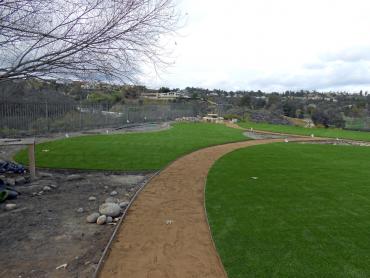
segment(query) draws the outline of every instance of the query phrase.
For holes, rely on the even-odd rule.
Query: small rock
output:
[[[107,225],[108,224],[113,222],[113,218],[110,216],[108,216],[106,220]]]
[[[96,222],[98,225],[102,225],[106,223],[107,219],[107,216],[106,215],[102,215],[100,216],[99,216]]]
[[[110,188],[108,186],[104,186],[105,190],[106,189]]]
[[[19,193],[16,191],[11,190],[7,190],[8,192],[8,199],[13,199],[18,197]]]
[[[85,210],[81,207],[82,208],[78,208],[77,211],[79,213],[83,213],[84,211]]]
[[[25,178],[26,177],[17,177],[15,180],[15,184],[18,185],[22,185],[26,183],[27,182]]]
[[[92,196],[91,196],[87,199],[90,201],[96,201],[96,197]]]
[[[118,195],[118,192],[116,191],[112,191],[110,194],[110,196],[114,196]]]
[[[103,215],[105,215],[115,217],[121,214],[121,209],[119,205],[114,203],[103,203],[99,208],[99,212]]]
[[[251,177],[251,179],[257,180],[259,178],[257,177]]]
[[[40,172],[38,175],[43,178],[52,178],[53,176],[53,174],[44,172]]]
[[[6,179],[6,183],[11,186],[15,186],[16,182],[15,179],[11,178],[7,178],[9,179]]]
[[[38,192],[38,195],[42,195],[44,192],[45,191],[42,191]]]
[[[130,202],[122,202],[118,205],[122,208],[127,207],[129,203]]]
[[[66,180],[68,181],[72,181],[81,180],[82,178],[82,176],[77,174],[73,174],[68,176],[67,176]]]
[[[120,201],[116,198],[112,197],[108,197],[107,199],[106,197],[105,203],[117,203]]]
[[[43,189],[43,191],[51,191],[51,187],[47,186],[44,186]]]
[[[55,184],[51,184],[50,187],[54,189],[57,189],[58,187],[59,186]]]
[[[17,205],[12,203],[7,204],[5,206],[5,210],[9,211],[13,210],[17,208]]]
[[[86,221],[89,223],[95,223],[99,217],[100,215],[100,214],[96,212],[94,213],[93,213],[87,216]]]

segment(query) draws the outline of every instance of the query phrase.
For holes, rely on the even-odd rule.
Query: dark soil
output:
[[[35,182],[15,187],[21,194],[16,200],[9,200],[0,205],[0,258],[1,264],[0,277],[91,277],[102,254],[114,230],[115,225],[104,225],[90,224],[86,222],[87,215],[98,211],[99,205],[103,203],[114,189],[118,192],[117,198],[123,201],[129,201],[137,190],[146,182],[151,174],[141,174],[131,175],[96,172],[78,172],[82,179],[68,182],[66,178],[71,172],[62,172],[48,171],[53,176],[41,178]],[[45,191],[40,195],[34,195],[43,190],[43,186],[57,185],[56,189]],[[17,208],[12,211],[4,211],[7,203],[17,204]],[[97,201],[88,201],[89,196],[95,196]],[[62,264],[67,264],[66,268],[55,269]],[[84,212],[77,212],[77,208],[83,208]]]

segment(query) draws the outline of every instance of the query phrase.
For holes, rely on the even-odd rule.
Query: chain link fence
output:
[[[108,105],[90,104],[60,103],[54,103],[48,102],[42,103],[0,102],[0,137],[21,137],[45,135],[53,133],[79,131],[106,128],[117,128],[122,127],[136,123],[144,123],[170,121],[183,117],[194,117],[203,113],[204,108],[198,103],[174,103],[150,105],[122,105],[112,107]]]

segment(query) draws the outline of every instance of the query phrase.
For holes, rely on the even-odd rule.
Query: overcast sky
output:
[[[355,91],[361,89],[370,90],[370,0],[198,0],[181,0],[179,8],[186,17],[186,26],[179,31],[181,35],[168,41],[168,48],[174,50],[171,56],[174,64],[158,77],[153,73],[148,72],[142,80],[149,87],[165,86],[183,88],[188,86],[234,90],[260,89],[270,91],[292,89],[345,90]]]

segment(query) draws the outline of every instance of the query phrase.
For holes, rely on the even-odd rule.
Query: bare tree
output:
[[[85,79],[107,79],[132,80],[139,71],[141,64],[149,62],[155,65],[163,63],[162,49],[160,41],[162,36],[175,30],[178,20],[173,0],[0,0],[0,81],[18,78],[63,76],[70,77],[75,76]]]

